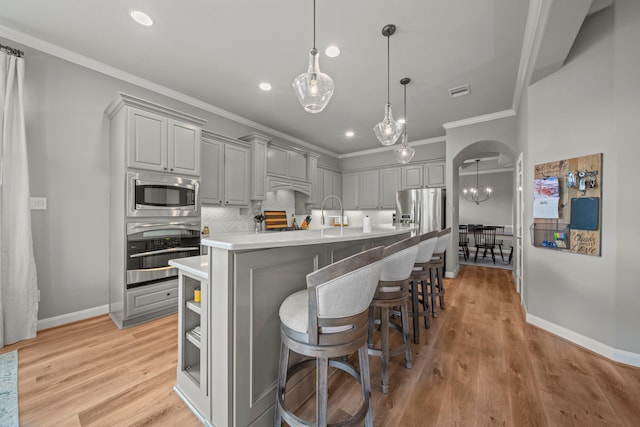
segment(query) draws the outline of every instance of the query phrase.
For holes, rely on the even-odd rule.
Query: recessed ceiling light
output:
[[[348,131],[344,134],[348,137],[352,137],[354,136],[354,132],[352,131]]]
[[[340,49],[336,46],[330,46],[326,48],[325,53],[328,57],[336,57],[340,55]]]
[[[404,118],[400,118],[399,120],[398,118],[398,123],[404,124],[406,122]]]
[[[144,26],[149,26],[153,25],[153,20],[145,13],[141,11],[136,10],[132,10],[129,12],[132,19],[133,19],[138,23]]]
[[[259,84],[259,88],[264,91],[269,91],[273,88],[272,87],[269,83],[264,82]]]

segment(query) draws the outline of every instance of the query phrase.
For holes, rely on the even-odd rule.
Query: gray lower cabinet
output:
[[[319,267],[323,256],[321,246],[314,245],[307,247],[279,248],[235,254],[235,264],[242,267],[237,270],[235,298],[234,323],[236,328],[234,375],[237,380],[234,395],[236,413],[235,426],[249,426],[268,410],[271,415],[266,417],[267,425],[273,425],[273,410],[280,346],[280,325],[278,311],[285,298],[297,291],[306,289],[306,275]]]
[[[178,284],[176,280],[170,280],[159,284],[147,285],[127,290],[126,295],[127,314],[130,317],[140,316],[149,313],[169,309],[175,313],[178,299]]]

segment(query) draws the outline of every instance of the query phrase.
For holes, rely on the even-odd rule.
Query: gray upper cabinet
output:
[[[276,175],[287,176],[287,172],[288,168],[287,164],[288,160],[288,156],[287,151],[278,147],[269,146],[267,152],[267,173]]]
[[[380,207],[383,209],[396,209],[396,192],[401,189],[401,168],[394,168],[384,169],[380,171]]]
[[[225,144],[225,206],[248,206],[250,197],[249,193],[250,165],[250,152],[248,148],[229,144]]]
[[[445,163],[432,163],[430,164],[420,164],[404,166],[402,168],[402,189],[413,188],[438,187],[443,187],[446,185],[445,176]]]
[[[402,189],[415,188],[419,188],[423,187],[423,165],[412,165],[408,166],[404,166],[401,168],[402,172]]]
[[[352,172],[343,174],[342,179],[342,197],[343,205],[344,209],[358,209],[358,196],[359,174],[356,172]]]
[[[289,151],[287,154],[288,158],[287,162],[288,164],[288,171],[287,175],[292,178],[304,181],[308,180],[307,179],[307,174],[306,170],[307,166],[307,160],[305,155],[301,153],[293,152]]]
[[[200,192],[202,205],[220,206],[248,207],[250,202],[250,180],[251,176],[250,163],[251,152],[249,148],[230,139],[207,132],[205,132],[202,141],[202,173]]]
[[[341,198],[342,194],[342,182],[340,174],[326,169],[318,169],[323,171],[323,199],[330,195],[334,195]],[[339,209],[340,205],[334,198],[330,198],[326,203],[324,207],[331,209]],[[321,205],[322,200],[317,203]]]
[[[440,164],[425,164],[424,167],[425,183],[427,187],[442,187],[446,186],[445,165],[444,163]]]
[[[201,148],[201,157],[202,161],[201,174],[200,196],[202,205],[222,205],[224,202],[223,198],[224,190],[224,143],[219,141],[207,138],[203,138]]]
[[[250,144],[251,152],[251,171],[250,194],[251,200],[266,200],[266,186],[267,164],[267,147],[270,139],[267,137],[257,133],[253,133],[239,138],[239,139]]]
[[[400,189],[401,183],[401,168],[389,168],[389,169],[352,172],[343,174],[343,201],[346,209],[390,209],[395,208],[396,192]]]
[[[277,146],[274,146],[270,144],[267,150],[267,174],[276,175],[302,181],[307,181],[307,159],[304,153],[285,149]]]
[[[371,171],[364,171],[359,173],[357,197],[358,201],[357,200],[358,209],[375,209],[379,208],[379,173],[376,169]]]
[[[128,107],[127,154],[127,167],[154,171],[196,176],[200,175],[200,141],[201,129],[198,125],[168,117],[161,111],[151,111],[134,107]]]

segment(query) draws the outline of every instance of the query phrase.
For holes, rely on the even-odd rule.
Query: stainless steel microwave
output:
[[[147,172],[128,172],[127,177],[127,217],[195,217],[200,215],[199,200],[199,181],[196,179],[166,174]]]

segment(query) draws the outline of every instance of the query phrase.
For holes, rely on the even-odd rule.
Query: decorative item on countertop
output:
[[[311,216],[307,215],[305,219],[302,223],[301,225],[301,229],[308,229],[311,221]]]
[[[254,231],[257,232],[261,232],[262,230],[262,222],[264,221],[265,217],[262,213],[259,214],[254,216],[254,220],[255,226]]]
[[[292,216],[291,227],[292,229],[297,230],[299,229],[299,227],[296,220],[294,213],[292,213],[291,218]]]
[[[363,233],[371,233],[372,231],[371,222],[369,217],[367,216],[366,215],[363,219]]]

